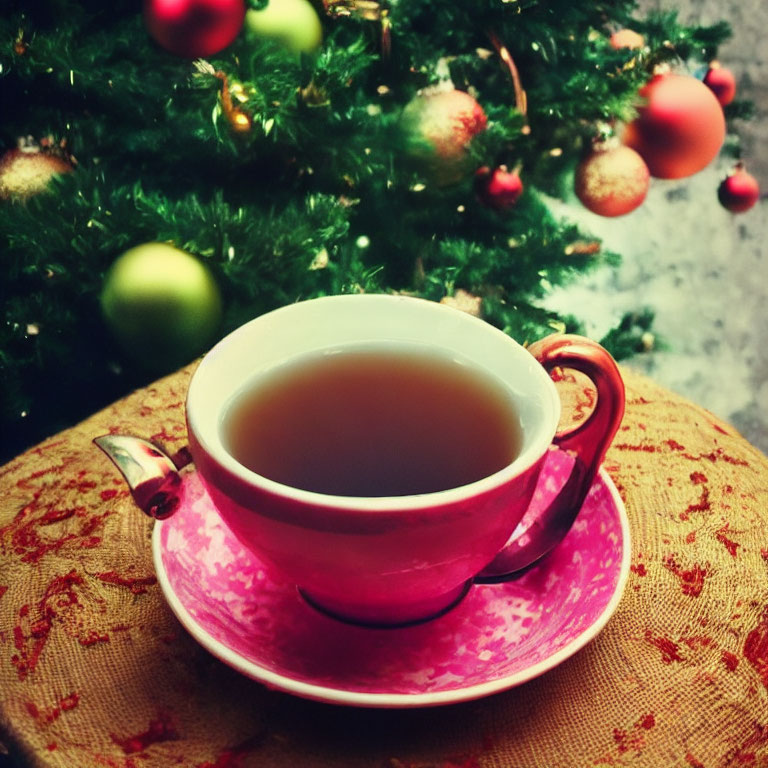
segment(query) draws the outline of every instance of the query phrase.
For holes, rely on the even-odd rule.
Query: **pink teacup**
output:
[[[581,337],[555,334],[526,349],[484,321],[440,304],[403,296],[365,294],[334,296],[292,304],[257,318],[231,333],[206,355],[192,377],[187,398],[189,448],[197,470],[220,515],[240,541],[286,582],[296,585],[309,603],[341,619],[379,626],[406,624],[439,615],[461,599],[473,582],[501,581],[545,554],[564,537],[583,502],[624,412],[624,386],[614,361],[600,345]],[[519,439],[514,457],[497,469],[457,486],[400,495],[342,495],[296,487],[248,468],[233,455],[227,419],[234,403],[265,376],[305,355],[337,355],[351,349],[375,350],[383,344],[389,350],[423,350],[425,359],[436,353],[492,381],[508,401]],[[579,370],[589,376],[597,390],[597,404],[591,415],[574,431],[557,434],[561,402],[548,372],[560,367]],[[546,455],[553,443],[575,456],[571,476],[553,504],[517,538],[509,540],[528,508]],[[356,437],[361,451],[373,442],[363,419]],[[158,506],[158,487],[153,486],[155,508],[168,507],[167,500]],[[465,445],[468,459],[479,446]]]

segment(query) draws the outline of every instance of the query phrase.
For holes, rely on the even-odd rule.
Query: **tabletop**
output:
[[[152,563],[152,521],[138,513],[117,470],[91,441],[106,432],[142,435],[173,451],[185,446],[184,398],[193,365],[132,394],[0,467],[0,752],[11,765],[86,767],[194,766],[198,768],[297,766],[360,768],[436,768],[636,766],[651,768],[724,768],[728,766],[768,766],[768,458],[711,413],[622,366],[628,396],[624,421],[603,465],[624,503],[631,539],[629,574],[620,602],[600,633],[581,649],[536,678],[488,696],[439,706],[383,709],[318,702],[268,687],[223,663],[191,637],[169,607]]]

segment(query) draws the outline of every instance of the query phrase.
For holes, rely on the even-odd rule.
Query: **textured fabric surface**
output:
[[[729,766],[768,766],[768,459],[726,425],[700,408],[624,368],[628,397],[625,420],[604,464],[626,503],[632,537],[631,574],[622,602],[600,636],[566,662],[534,681],[485,699],[431,709],[367,710],[311,702],[266,689],[215,660],[186,634],[167,607],[154,574],[150,549],[151,523],[134,508],[123,479],[90,440],[109,431],[147,436],[173,451],[184,446],[183,401],[192,366],[134,394],[16,458],[0,470],[0,740],[12,754],[32,766],[91,767],[189,766],[215,768],[291,766],[405,768],[646,766],[650,768],[722,768]]]

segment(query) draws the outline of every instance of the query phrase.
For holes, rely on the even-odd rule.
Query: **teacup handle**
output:
[[[591,380],[597,391],[596,404],[591,414],[574,428],[559,430],[552,444],[573,456],[574,462],[570,476],[556,497],[523,533],[512,539],[490,564],[474,580],[480,583],[493,583],[510,579],[545,555],[565,537],[576,518],[591,487],[605,454],[619,427],[624,413],[625,395],[624,384],[617,366],[610,354],[599,344],[584,337],[565,334],[554,334],[530,345],[529,350],[552,377],[555,369],[568,368],[581,372]]]

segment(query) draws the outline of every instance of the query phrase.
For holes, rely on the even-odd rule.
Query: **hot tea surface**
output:
[[[396,347],[382,345],[367,347],[347,347],[300,356],[254,379],[232,403],[223,421],[223,441],[228,451],[243,465],[266,478],[297,488],[332,495],[372,497],[423,494],[461,486],[484,478],[511,463],[520,451],[521,430],[511,395],[504,385],[490,374],[431,347]]]

